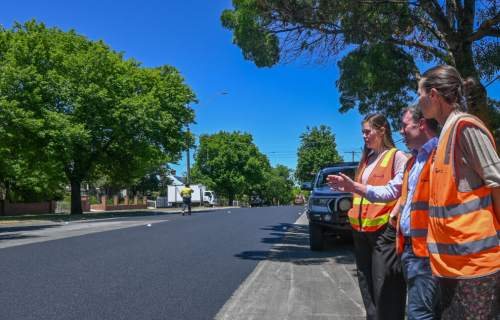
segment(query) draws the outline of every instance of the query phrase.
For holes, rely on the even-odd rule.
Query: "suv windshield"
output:
[[[252,200],[257,199],[259,199],[259,196],[252,196]]]
[[[330,175],[338,175],[339,172],[349,177],[353,180],[355,179],[355,168],[328,168],[326,169],[325,169],[320,172],[317,180],[316,187],[327,187],[329,182],[329,181],[326,180],[329,174]]]

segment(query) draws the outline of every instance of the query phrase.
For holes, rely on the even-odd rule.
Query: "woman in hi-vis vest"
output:
[[[443,320],[487,319],[496,320],[499,314],[500,293],[500,162],[493,137],[481,120],[463,111],[465,91],[476,85],[473,79],[469,78],[464,81],[456,69],[450,66],[442,65],[426,70],[419,82],[419,105],[426,118],[435,118],[443,127],[436,150],[434,164],[430,177],[429,218],[427,243],[432,270],[439,279],[442,297]]]
[[[396,251],[396,229],[388,223],[389,215],[396,204],[397,200],[392,203],[373,203],[358,195],[353,194],[353,207],[349,212],[349,219],[352,226],[355,246],[357,271],[361,294],[365,307],[367,320],[401,320],[405,319],[406,294],[406,283],[401,269],[400,258]],[[402,168],[407,159],[403,152],[395,148],[390,125],[386,118],[382,114],[374,113],[365,117],[362,123],[362,131],[365,144],[357,172],[356,181],[366,185],[385,186]]]

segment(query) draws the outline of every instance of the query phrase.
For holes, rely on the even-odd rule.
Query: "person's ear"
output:
[[[430,92],[430,97],[434,102],[434,99],[437,99],[438,95],[438,93],[436,89],[432,88]]]
[[[420,119],[418,124],[420,129],[422,129],[422,131],[425,127],[426,123],[426,119],[425,118],[421,118],[423,119]]]
[[[385,127],[381,127],[380,130],[380,131],[382,135],[385,134],[386,130],[386,128]]]

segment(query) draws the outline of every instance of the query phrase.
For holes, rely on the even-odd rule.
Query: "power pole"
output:
[[[190,184],[190,155],[189,144],[186,152],[187,156],[187,171],[186,184]],[[189,124],[187,124],[187,128],[186,131],[189,135],[190,133]]]
[[[350,152],[346,152],[344,153],[348,153],[352,154],[352,162],[354,162],[354,154],[361,153],[361,152],[352,151]]]

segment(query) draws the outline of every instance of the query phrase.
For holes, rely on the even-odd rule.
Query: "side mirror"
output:
[[[311,182],[306,182],[301,185],[300,189],[306,191],[313,191],[312,184]]]

